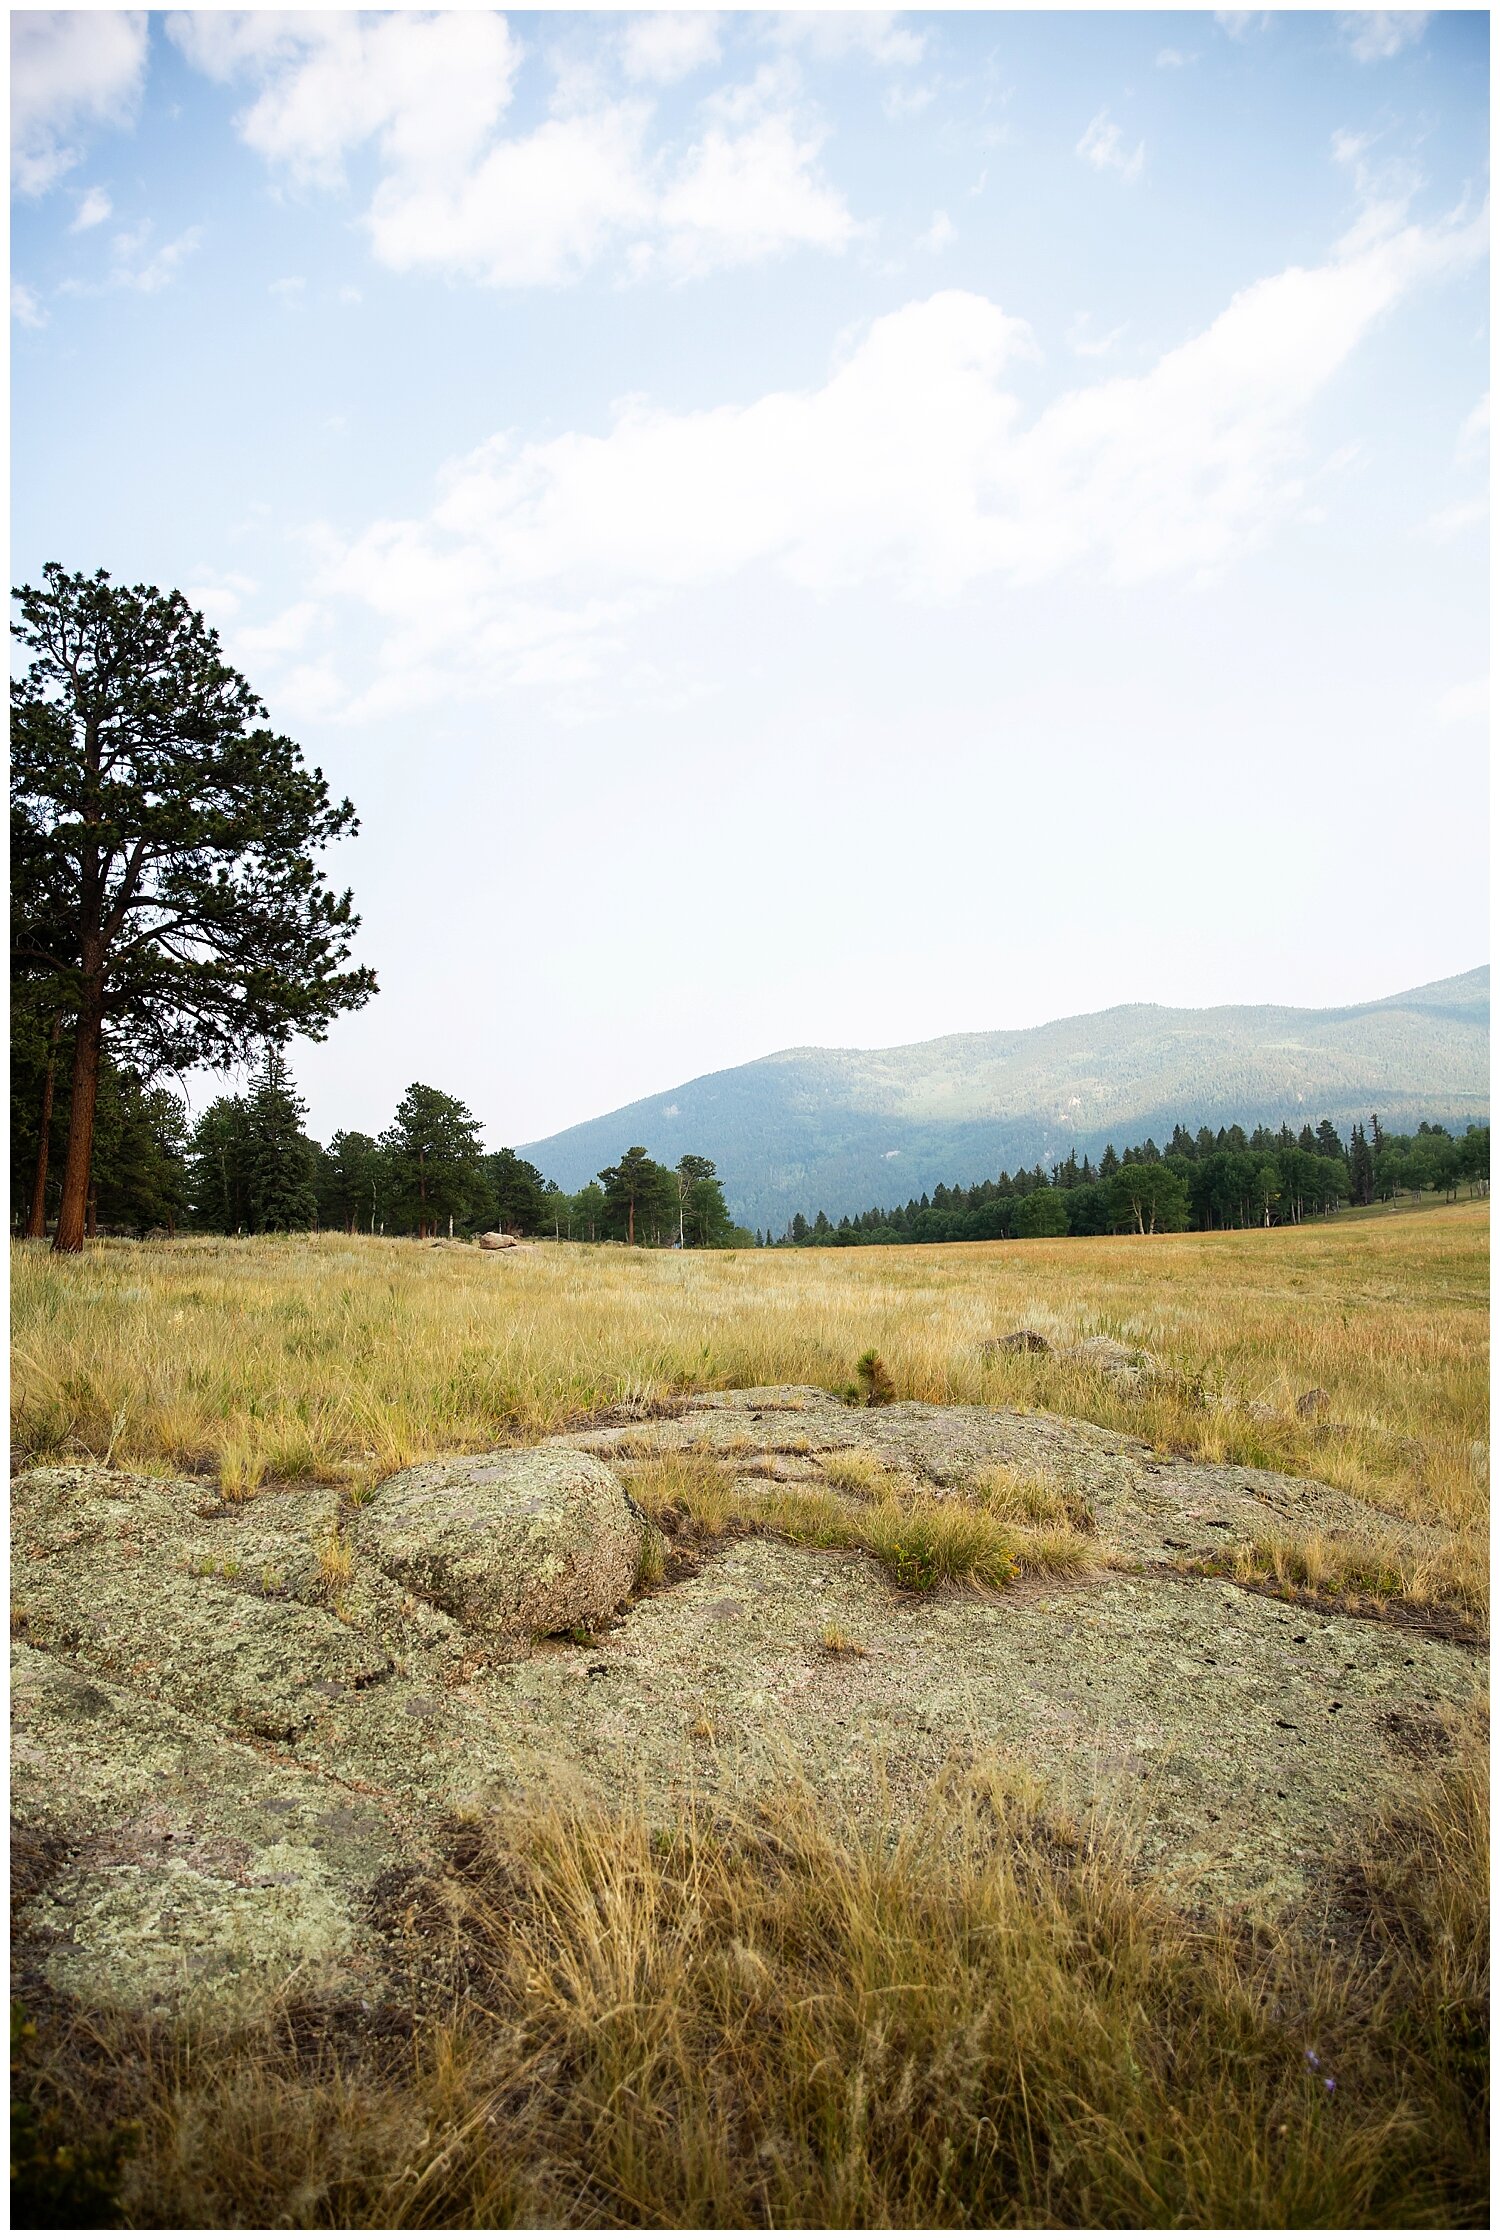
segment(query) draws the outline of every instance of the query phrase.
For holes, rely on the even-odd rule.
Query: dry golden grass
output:
[[[1416,1782],[1398,1817],[1365,1833],[1322,1906],[1275,1935],[1177,1911],[1133,1872],[1126,1830],[1046,1819],[1024,1778],[997,1764],[953,1771],[898,1832],[875,1832],[794,1786],[739,1823],[689,1809],[670,1835],[632,1814],[560,1809],[472,1826],[430,1897],[411,1894],[407,1925],[430,1988],[419,2011],[325,2029],[296,2009],[260,2028],[179,2034],[108,2018],[42,2031],[24,2055],[21,2094],[43,2110],[43,2137],[108,2170],[113,2126],[137,2125],[123,2179],[122,2220],[157,2226],[1243,2228],[1482,2226],[1486,2211],[1485,2123],[1487,1797],[1483,1743],[1474,1734],[1440,1776]],[[15,2210],[24,2224],[32,2175],[23,2162]]]
[[[822,1476],[826,1483],[841,1490],[875,1499],[892,1491],[892,1474],[875,1453],[867,1449],[856,1448],[823,1456],[820,1465]]]
[[[877,1558],[897,1585],[922,1591],[952,1582],[1000,1589],[1021,1576],[1075,1572],[1090,1560],[1089,1544],[1071,1529],[1017,1527],[982,1503],[908,1490],[874,1458],[856,1449],[850,1457],[826,1457],[823,1475],[833,1483],[811,1486],[768,1484],[765,1493],[744,1494],[732,1484],[733,1458],[721,1465],[708,1450],[690,1448],[655,1452],[651,1459],[628,1459],[621,1466],[632,1494],[654,1527],[671,1531],[681,1525],[713,1539],[732,1529],[771,1531],[802,1545],[861,1550]]]
[[[73,1262],[24,1245],[13,1250],[13,1448],[19,1460],[86,1454],[145,1469],[214,1473],[229,1496],[249,1497],[268,1480],[336,1484],[356,1495],[411,1461],[533,1437],[603,1408],[653,1405],[694,1389],[791,1382],[847,1391],[859,1360],[875,1353],[899,1397],[1051,1408],[1136,1434],[1163,1450],[1311,1474],[1443,1533],[1428,1570],[1467,1604],[1483,1592],[1487,1527],[1487,1207],[1467,1204],[1279,1231],[941,1247],[681,1255],[553,1245],[506,1257],[441,1253],[404,1241],[325,1237],[97,1244]],[[1047,1355],[984,1352],[983,1340],[1023,1325],[1064,1344],[1101,1330],[1151,1350],[1168,1374],[1134,1385]],[[1088,1523],[1006,1511],[1002,1491],[994,1513],[1031,1528]],[[1317,1387],[1330,1396],[1319,1417],[1298,1416],[1297,1397]],[[716,1494],[704,1478],[698,1520],[707,1531]]]
[[[1046,1820],[1023,1780],[995,1766],[953,1774],[913,1824],[874,1837],[795,1787],[741,1825],[690,1811],[671,1835],[628,1813],[554,1812],[471,1827],[416,1935],[453,1997],[342,2026],[290,2010],[265,2028],[180,2033],[104,2016],[49,2023],[24,2055],[21,2092],[45,2112],[46,2148],[112,2170],[111,2125],[137,2124],[122,2182],[126,2222],[187,2227],[596,2225],[1245,2226],[1476,2224],[1485,2220],[1486,1824],[1483,1747],[1472,1734],[1440,1777],[1416,1777],[1396,1819],[1362,1837],[1318,1914],[1273,1936],[1181,1911],[1135,1870],[1125,1831]],[[1266,1543],[1241,1560],[1288,1585],[1480,1602],[1485,1531],[1487,1230],[1484,1208],[1463,1206],[1301,1231],[815,1254],[660,1255],[560,1248],[490,1259],[345,1238],[97,1246],[71,1264],[19,1247],[13,1261],[15,1454],[22,1460],[87,1454],[137,1468],[212,1473],[238,1499],[275,1480],[338,1486],[347,1501],[408,1461],[530,1437],[600,1408],[659,1403],[691,1389],[795,1381],[843,1391],[874,1352],[898,1396],[1050,1408],[1133,1432],[1163,1449],[1313,1474],[1439,1531],[1421,1560],[1343,1541]],[[665,1575],[664,1526],[716,1535],[752,1523],[808,1542],[867,1548],[912,1585],[1086,1564],[1089,1520],[1055,1490],[1001,1471],[943,1501],[881,1473],[735,1492],[733,1457],[666,1453],[644,1424],[625,1459],[652,1526],[642,1583]],[[1169,1374],[1135,1387],[1045,1355],[985,1354],[982,1340],[1024,1324],[1065,1343],[1102,1330],[1152,1350]],[[1310,1387],[1330,1394],[1320,1421],[1295,1411]]]
[[[1269,1581],[1322,1595],[1453,1610],[1481,1626],[1488,1612],[1488,1550],[1478,1538],[1455,1539],[1431,1550],[1415,1550],[1399,1541],[1309,1535],[1260,1539],[1235,1550],[1229,1565],[1230,1574],[1246,1581]]]

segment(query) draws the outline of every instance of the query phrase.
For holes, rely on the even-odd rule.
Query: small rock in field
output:
[[[1296,1410],[1299,1417],[1308,1418],[1322,1416],[1331,1404],[1331,1396],[1324,1388],[1315,1388],[1301,1395],[1296,1402]]]
[[[1028,1353],[1045,1355],[1050,1353],[1052,1349],[1048,1340],[1038,1332],[1028,1329],[1019,1329],[1001,1337],[985,1339],[981,1349],[985,1354],[1010,1353]]]
[[[513,1249],[518,1241],[514,1238],[501,1232],[486,1232],[479,1237],[480,1249],[490,1251]]]
[[[1108,1335],[1098,1334],[1063,1352],[1062,1358],[1110,1377],[1128,1380],[1155,1375],[1161,1366],[1148,1350],[1130,1346]]]

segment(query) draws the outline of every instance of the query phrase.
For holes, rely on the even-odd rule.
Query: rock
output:
[[[19,1966],[90,2005],[111,2003],[144,2010],[201,2007],[222,2017],[293,1984],[304,1997],[349,1996],[377,1988],[373,1943],[364,1926],[364,1893],[414,1849],[379,1801],[331,1785],[296,1764],[274,1763],[215,1727],[92,1676],[23,1642],[12,1659],[12,1810],[48,1864],[32,1883],[19,1925]]]
[[[1058,1357],[1071,1364],[1123,1381],[1135,1381],[1159,1374],[1161,1365],[1153,1354],[1144,1348],[1134,1347],[1105,1334],[1098,1334],[1062,1351]]]
[[[1131,1436],[1040,1411],[906,1402],[860,1411],[813,1387],[706,1393],[650,1420],[580,1429],[526,1449],[409,1468],[357,1507],[328,1490],[291,1485],[225,1504],[210,1487],[89,1466],[24,1471],[13,1483],[14,1795],[25,1877],[14,1906],[20,1972],[92,2004],[233,2019],[292,1983],[299,1997],[380,2001],[391,1981],[381,1891],[434,1869],[455,1816],[505,1814],[523,1795],[593,1796],[673,1822],[690,1793],[741,1811],[787,1772],[895,1828],[952,1760],[995,1752],[1020,1760],[1059,1809],[1140,1815],[1143,1861],[1174,1873],[1189,1904],[1229,1899],[1271,1920],[1324,1872],[1359,1814],[1407,1786],[1414,1752],[1433,1750],[1484,1680],[1481,1653],[1412,1624],[1296,1606],[1181,1567],[1271,1533],[1438,1543],[1438,1536],[1316,1481],[1237,1465],[1168,1460]],[[850,1448],[871,1451],[899,1481],[962,1503],[997,1466],[1064,1491],[1091,1511],[1093,1565],[996,1596],[901,1593],[871,1556],[747,1531],[704,1542],[592,1643],[530,1637],[602,1621],[630,1594],[645,1528],[611,1467],[686,1448],[715,1458],[749,1505]],[[829,1627],[869,1648],[865,1658],[831,1658],[819,1646]]]
[[[498,1251],[516,1248],[519,1240],[505,1233],[492,1231],[483,1233],[478,1240],[480,1249],[488,1251]]]
[[[1331,1405],[1331,1396],[1324,1388],[1315,1388],[1302,1394],[1296,1402],[1296,1411],[1299,1416],[1305,1418],[1314,1418],[1323,1416]]]
[[[610,1469],[582,1453],[516,1451],[462,1461],[415,1466],[387,1481],[362,1517],[358,1537],[361,1550],[390,1578],[480,1634],[504,1636],[548,1634],[597,1623],[617,1611],[634,1584],[644,1537],[644,1520]]]
[[[1038,1332],[1022,1328],[997,1338],[988,1338],[982,1342],[981,1351],[990,1355],[1002,1353],[1024,1353],[1047,1355],[1052,1351],[1049,1341]]]

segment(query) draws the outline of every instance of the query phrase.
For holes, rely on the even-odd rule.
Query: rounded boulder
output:
[[[597,1623],[618,1610],[636,1581],[646,1522],[613,1473],[591,1456],[574,1452],[518,1450],[452,1462],[417,1465],[387,1480],[361,1518],[361,1550],[389,1577],[472,1629],[498,1635],[548,1634]]]

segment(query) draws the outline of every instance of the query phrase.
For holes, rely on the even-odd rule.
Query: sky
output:
[[[1352,1003],[1470,968],[1486,956],[1487,18],[1481,13],[436,14],[13,14],[13,581],[52,561],[187,591],[270,710],[361,814],[332,868],[353,889],[380,995],[291,1056],[315,1133],[383,1127],[413,1079],[464,1098],[494,1144],[524,1142],[693,1076],[795,1045],[875,1046],[1037,1022],[1123,1003]]]

